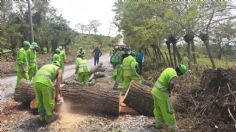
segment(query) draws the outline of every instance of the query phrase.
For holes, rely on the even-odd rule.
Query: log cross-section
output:
[[[151,90],[152,88],[148,86],[141,84],[136,83],[138,82],[132,81],[128,90],[125,96],[124,103],[126,104],[135,110],[140,114],[149,116],[153,116],[153,98],[151,94]]]

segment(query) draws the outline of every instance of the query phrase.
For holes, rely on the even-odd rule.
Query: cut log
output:
[[[97,72],[95,73],[94,74],[94,79],[101,78],[105,77],[105,73],[101,72]]]
[[[153,87],[153,84],[148,82],[142,82],[142,84],[138,84],[137,82],[133,81],[132,81],[128,90],[124,98],[124,103],[126,104],[135,110],[140,114],[149,116],[153,116],[153,107],[154,103],[153,98],[151,94],[151,91]],[[176,112],[186,112],[186,108],[195,104],[193,99],[188,95],[174,95],[176,96],[171,96],[172,103],[174,108]]]
[[[34,90],[30,81],[23,79],[20,83],[15,90],[14,96],[14,100],[18,102],[21,102],[26,105],[30,105],[31,100],[34,99],[35,95]],[[102,71],[105,69],[103,68],[102,67],[103,63],[99,63],[98,65],[91,68],[90,70],[90,74],[100,71]],[[99,75],[94,75],[92,79],[91,79],[92,81],[94,77],[101,77],[105,76],[104,74],[100,73],[97,74]],[[94,80],[93,82],[89,84],[91,85],[94,84]],[[79,82],[75,81],[74,82],[76,84]],[[71,84],[74,83],[72,82],[68,82]]]
[[[61,91],[65,101],[68,101],[72,104],[70,109],[75,110],[90,111],[96,113],[108,114],[118,116],[119,114],[119,92],[117,91],[113,91],[111,87],[112,85],[107,84],[108,83],[107,81],[105,86],[104,84],[106,83],[100,83],[90,87],[78,84],[67,84],[63,87]]]
[[[90,69],[90,75],[93,73],[100,71],[98,72],[104,72],[104,68],[102,68],[103,63],[99,63],[99,64],[91,68]]]
[[[134,109],[123,103],[124,101],[124,97],[123,95],[122,97],[120,92],[119,99],[120,106],[119,109],[119,113],[122,114],[130,114],[134,115],[138,114]]]
[[[15,90],[14,96],[14,100],[18,102],[21,102],[26,105],[29,105],[31,100],[34,99],[35,95],[35,93],[30,81],[23,79],[20,83]]]
[[[141,84],[136,83],[138,82],[132,81],[131,80],[130,86],[125,96],[124,103],[126,104],[135,110],[140,114],[149,116],[153,116],[153,99],[151,93],[152,88],[148,86]]]

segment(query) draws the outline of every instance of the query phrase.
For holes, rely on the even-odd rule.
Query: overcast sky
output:
[[[55,7],[64,18],[70,21],[70,25],[74,30],[75,24],[79,23],[88,24],[90,19],[91,21],[92,19],[96,20],[98,20],[103,24],[99,27],[99,31],[98,34],[108,35],[110,24],[115,14],[112,10],[113,7],[112,7],[115,0],[51,0],[51,6]],[[111,32],[110,35],[111,36],[115,36],[117,33],[117,29],[114,27]]]

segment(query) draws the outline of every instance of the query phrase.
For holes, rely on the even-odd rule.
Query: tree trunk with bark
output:
[[[167,53],[165,51],[165,54],[168,66],[171,66],[171,64],[168,57]]]
[[[151,94],[151,91],[153,87],[153,84],[148,83],[144,82],[141,84],[139,84],[134,81],[132,81],[128,90],[125,96],[124,103],[131,107],[132,108],[140,114],[149,116],[153,116],[154,103],[153,98]],[[172,103],[175,110],[175,111],[180,112],[186,112],[186,109],[184,109],[190,105],[193,105],[193,103],[189,97],[190,96],[182,95],[174,95],[176,96],[171,96]]]
[[[134,81],[132,81],[128,90],[125,96],[124,103],[126,104],[135,110],[140,114],[144,115],[153,116],[153,98],[151,94],[152,87],[146,86],[148,85],[140,84],[139,84]]]
[[[169,42],[168,41],[166,42],[167,46],[169,55],[170,61],[171,66],[173,67],[174,66],[172,57],[171,52],[171,47]]]
[[[209,42],[209,38],[208,34],[202,33],[199,35],[200,39],[204,42],[204,46],[205,45],[207,50],[208,56],[212,64],[212,68],[216,69],[214,68],[216,68],[213,57],[212,56],[210,51]]]
[[[175,45],[173,42],[173,53],[174,63],[174,67],[177,66],[177,60],[176,57],[177,59],[176,53],[177,55]]]
[[[14,97],[15,100],[19,102],[21,102],[25,104],[29,104],[31,100],[35,97],[35,93],[34,92],[33,87],[30,81],[26,80],[23,79],[20,83],[15,90]],[[102,63],[100,63],[96,66],[91,68],[90,73],[90,75],[98,71],[102,71],[105,69],[102,69]],[[99,77],[104,75],[98,74],[100,75],[94,75],[94,77],[99,76]],[[77,82],[76,80],[75,82]]]
[[[188,61],[188,65],[189,69],[192,69],[192,65],[190,64],[192,64],[191,53],[191,49],[190,42],[187,42],[187,51]]]
[[[67,84],[62,87],[61,92],[65,100],[71,102],[71,109],[74,110],[91,111],[91,112],[107,114],[118,116],[119,114],[120,107],[119,96],[119,91],[113,91],[111,87],[104,87],[96,85],[92,86],[86,86],[78,84],[72,84]],[[108,86],[110,85],[105,85]]]
[[[196,54],[194,41],[191,42],[192,49],[192,53],[194,64],[197,64],[197,59]]]

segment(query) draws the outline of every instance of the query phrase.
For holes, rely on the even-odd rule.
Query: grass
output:
[[[236,61],[234,60],[230,60],[224,59],[220,60],[218,59],[214,59],[215,64],[217,68],[229,68],[236,64]],[[197,60],[199,65],[210,67],[212,66],[212,65],[209,58],[198,58],[198,60]]]

